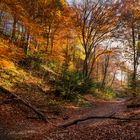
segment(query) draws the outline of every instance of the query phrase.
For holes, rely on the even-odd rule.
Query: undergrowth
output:
[[[117,96],[115,91],[110,87],[106,87],[102,88],[102,84],[99,82],[94,82],[94,83],[90,91],[88,92],[91,94],[96,97],[101,99],[108,100],[115,99]]]
[[[88,92],[88,91],[92,86],[92,82],[91,78],[89,78],[83,77],[82,73],[77,71],[72,71],[64,70],[61,75],[57,80],[56,78],[55,84],[56,94],[61,97],[65,100],[68,100],[73,101],[78,100],[79,93],[80,94],[82,94]]]

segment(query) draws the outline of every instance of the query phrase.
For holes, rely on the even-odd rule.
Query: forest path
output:
[[[129,98],[124,99],[126,98],[119,98],[115,100],[111,101],[104,101],[99,99],[95,99],[93,96],[89,95],[85,97],[87,101],[88,100],[92,105],[93,103],[93,107],[91,107],[89,111],[84,113],[84,111],[82,115],[77,116],[77,120],[79,118],[86,118],[92,116],[108,116],[112,115],[115,116],[120,117],[122,113],[125,113],[123,112],[127,111],[126,102],[128,99]],[[99,122],[99,124],[106,119],[88,119],[90,120],[86,120],[78,123],[82,125],[87,125],[91,123],[96,123],[96,126]],[[72,116],[71,117],[72,119]]]
[[[125,121],[106,119],[89,119],[85,121],[80,121],[78,124],[69,126],[66,128],[55,131],[49,134],[49,137],[47,134],[46,140],[52,139],[53,140],[62,140],[60,139],[67,140],[127,140],[140,140],[140,121]],[[85,98],[88,100],[94,105],[96,105],[97,106],[90,108],[91,109],[87,112],[83,112],[82,116],[80,111],[80,113],[79,117],[78,115],[64,122],[67,122],[73,119],[86,118],[92,116],[109,116],[113,114],[114,116],[119,117],[129,117],[129,115],[134,111],[127,109],[127,106],[128,98],[123,99],[123,98],[111,101],[104,101],[99,99],[95,99],[94,97],[89,95]],[[138,114],[140,115],[140,109],[136,110],[139,112]]]
[[[65,120],[61,116],[54,120],[49,120],[53,123],[45,123],[41,121],[28,119],[27,118],[26,114],[21,111],[17,106],[9,104],[3,105],[0,106],[0,140],[95,140],[103,140],[101,139],[108,140],[112,139],[119,140],[129,140],[129,136],[131,140],[139,140],[140,138],[140,122],[119,122],[115,120],[103,119],[102,120],[92,119],[80,122],[76,125],[73,125],[69,127],[65,128],[60,128],[56,125],[61,124],[72,119],[76,119],[81,117],[94,116],[107,116],[115,113],[115,116],[121,116],[121,117],[128,111],[126,107],[126,100],[128,99],[122,99],[110,101],[105,101],[97,99],[90,95],[84,97],[94,105],[88,109],[84,108],[76,108],[68,109],[67,108],[66,113],[69,117],[69,118]],[[52,125],[55,124],[56,126]]]

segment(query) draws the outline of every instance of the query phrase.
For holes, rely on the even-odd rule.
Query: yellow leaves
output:
[[[61,17],[61,11],[57,11],[56,14],[58,17]]]
[[[69,69],[71,70],[75,69],[74,63],[72,62],[70,62],[69,65]]]
[[[11,68],[9,69],[14,68],[14,63],[11,61],[5,59],[1,59],[0,62],[0,66],[4,68],[4,69],[8,69]]]

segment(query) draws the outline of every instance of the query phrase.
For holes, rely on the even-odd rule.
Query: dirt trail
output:
[[[127,121],[121,121],[106,119],[99,120],[95,119],[83,121],[78,123],[77,125],[73,125],[67,128],[50,133],[50,135],[44,138],[46,138],[45,140],[70,140],[127,140],[140,140],[140,122],[138,121]],[[91,110],[87,113],[84,114],[80,116],[84,118],[88,116],[107,116],[111,114],[115,113],[115,116],[121,117],[126,116],[129,111],[126,107],[126,103],[127,99],[122,99],[111,101],[100,101],[102,100],[97,101],[96,102],[92,96],[88,96],[87,99],[91,101],[92,104],[96,103],[96,108],[91,108]]]
[[[124,112],[126,110],[125,99],[119,99],[121,100],[107,101],[98,101],[97,103],[97,107],[95,109],[91,109],[91,113],[90,111],[89,115],[97,115],[95,116],[100,115],[108,115],[114,113],[118,114],[119,113]]]
[[[0,108],[0,140],[95,140],[100,140],[104,139],[105,140],[109,140],[113,138],[115,140],[125,140],[125,139],[129,140],[129,137],[134,140],[139,140],[140,138],[140,124],[139,122],[127,123],[128,124],[123,123],[123,126],[119,124],[119,126],[115,121],[103,119],[104,120],[88,120],[69,127],[65,129],[59,128],[54,126],[50,123],[45,123],[41,121],[37,120],[32,120],[25,118],[26,114],[21,111],[17,106],[8,104],[9,105],[1,105]],[[97,100],[91,96],[87,96],[86,98],[93,104],[93,107],[89,108],[88,110],[84,109],[74,109],[66,115],[70,115],[68,120],[63,120],[61,117],[55,120],[51,122],[57,125],[74,118],[89,116],[105,116],[110,114],[115,113],[115,116],[121,116],[126,110],[126,105],[125,100],[106,101],[98,100]]]
[[[113,115],[118,116],[119,116],[127,110],[126,103],[124,102],[128,99],[121,99],[121,98],[118,100],[111,101],[107,101],[99,100],[95,101],[95,97],[94,99],[93,96],[87,96],[86,99],[90,101],[93,104],[95,104],[96,101],[96,107],[92,108],[91,108],[89,112],[79,116],[82,118],[85,118],[89,116],[109,116],[113,114]],[[105,120],[103,119],[104,120],[91,119],[93,120],[89,119],[91,120],[87,120],[83,122],[78,123],[82,125],[87,125],[91,123],[94,124],[92,123],[96,123],[96,126],[98,122],[99,124]]]

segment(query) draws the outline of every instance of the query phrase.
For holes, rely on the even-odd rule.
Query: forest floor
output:
[[[67,127],[68,128],[59,127],[64,123],[74,119],[87,117],[88,116],[108,116],[112,114],[118,117],[123,117],[127,118],[134,117],[140,118],[140,108],[130,109],[126,107],[129,102],[129,99],[121,99],[110,101],[104,101],[99,99],[95,99],[92,95],[86,95],[85,98],[91,103],[91,107],[76,107],[70,104],[64,107],[66,108],[60,111],[64,113],[57,114],[45,113],[50,116],[49,122],[44,122],[40,120],[31,118],[28,117],[33,114],[28,112],[26,108],[24,111],[19,106],[19,104],[10,102],[10,103],[0,105],[0,140],[127,140],[140,140],[140,120],[121,121],[123,120],[100,119],[89,119]]]

